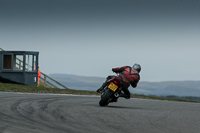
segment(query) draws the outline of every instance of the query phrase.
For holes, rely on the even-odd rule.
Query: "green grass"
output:
[[[69,94],[86,95],[99,95],[99,93],[92,91],[77,90],[67,89],[51,88],[44,87],[40,86],[41,87],[36,87],[24,85],[14,84],[0,83],[0,91],[9,92],[17,92],[34,93],[47,93],[64,94]],[[193,102],[200,103],[200,102],[189,100],[177,99],[173,99],[165,98],[154,96],[148,96],[144,95],[133,94],[132,93],[131,98],[150,99],[161,100],[175,101],[186,102]]]
[[[13,92],[21,92],[36,93],[51,93],[66,94],[79,94],[94,95],[98,95],[98,93],[90,91],[77,90],[67,89],[51,88],[44,87],[42,86],[36,87],[24,85],[14,84],[0,83],[0,91]]]

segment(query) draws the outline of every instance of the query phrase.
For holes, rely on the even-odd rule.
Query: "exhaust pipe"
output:
[[[119,97],[119,93],[115,93],[114,95],[117,99]]]

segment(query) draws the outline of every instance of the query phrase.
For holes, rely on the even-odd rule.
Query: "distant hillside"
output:
[[[63,74],[50,74],[50,78],[51,77],[56,80],[68,87],[68,88],[78,90],[88,90],[93,91],[100,87],[105,80],[105,78],[93,77],[89,77],[73,75]]]
[[[164,96],[168,95],[185,96],[200,96],[200,81],[168,81],[164,82],[143,82],[139,83],[137,88],[136,89],[135,93],[143,94],[148,95],[153,95]]]
[[[146,82],[140,81],[137,88],[133,88],[131,87],[128,89],[132,92],[131,93],[148,95],[165,96],[173,95],[180,96],[200,96],[200,81],[176,81],[156,82]],[[89,77],[72,75],[64,74],[50,74],[50,76],[71,89],[80,90],[85,90],[94,91],[98,89],[102,84],[105,80],[106,76],[105,78],[95,77]]]

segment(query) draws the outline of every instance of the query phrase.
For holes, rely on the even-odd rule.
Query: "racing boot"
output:
[[[123,97],[127,99],[130,99],[130,96],[124,93],[122,93],[118,96],[121,97]]]
[[[101,87],[96,91],[99,93],[101,93],[107,85],[107,81],[103,83]]]

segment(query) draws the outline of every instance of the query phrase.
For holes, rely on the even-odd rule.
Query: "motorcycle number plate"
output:
[[[108,87],[109,89],[115,92],[117,90],[118,86],[112,82],[111,82],[109,86]]]

